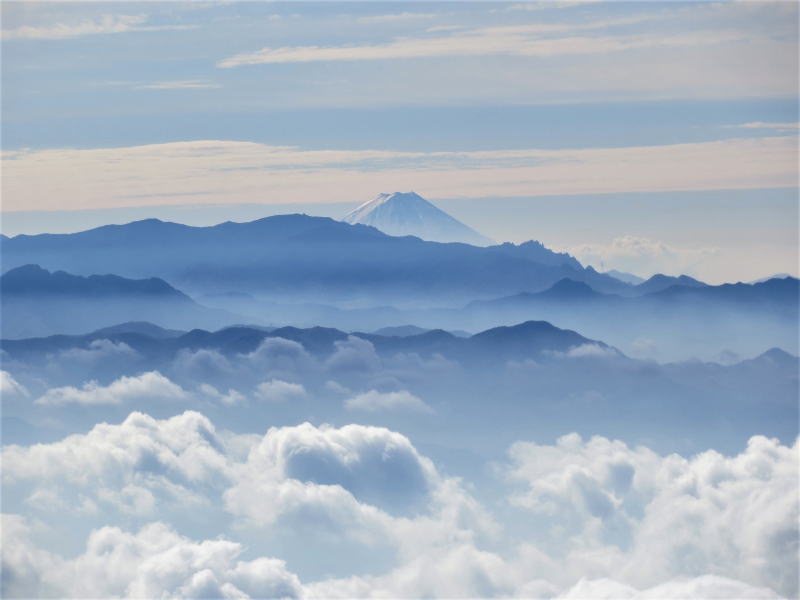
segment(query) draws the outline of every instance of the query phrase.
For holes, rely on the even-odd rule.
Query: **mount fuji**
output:
[[[361,205],[343,217],[343,221],[350,224],[362,224],[372,226],[392,236],[403,236],[412,235],[428,241],[445,242],[461,242],[479,246],[495,245],[493,241],[452,217],[412,191],[407,193],[382,193],[372,200]]]

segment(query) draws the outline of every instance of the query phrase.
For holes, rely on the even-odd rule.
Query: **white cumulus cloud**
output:
[[[599,560],[595,553],[602,547],[604,567],[609,576],[635,586],[651,586],[666,578],[698,576],[709,573],[742,580],[751,585],[772,588],[793,597],[798,592],[798,445],[787,447],[774,440],[759,436],[752,437],[745,451],[731,458],[710,450],[687,459],[677,455],[661,456],[645,447],[630,448],[624,443],[596,436],[585,442],[577,433],[560,438],[554,447],[521,441],[510,448],[510,479],[525,483],[527,490],[511,497],[513,503],[549,519],[563,543],[565,571],[571,562],[586,565]]]
[[[124,376],[114,381],[107,386],[101,386],[95,381],[88,382],[79,388],[68,386],[50,389],[34,402],[38,404],[57,406],[67,404],[99,405],[104,404],[116,405],[136,400],[157,399],[182,399],[186,397],[186,392],[180,387],[156,371],[151,371],[135,377]]]
[[[369,412],[394,411],[403,411],[422,412],[429,413],[433,412],[429,405],[416,396],[405,390],[389,392],[380,392],[376,390],[372,390],[357,395],[345,401],[345,407],[350,410],[361,410]]]
[[[276,379],[261,383],[256,388],[255,395],[258,399],[270,402],[284,402],[301,400],[307,397],[307,392],[302,384],[288,382]]]
[[[133,534],[115,527],[103,527],[92,532],[87,539],[85,552],[72,559],[65,559],[36,547],[30,539],[31,527],[17,515],[4,515],[3,574],[3,596],[98,598],[120,597],[129,598],[295,598],[301,595],[300,581],[281,560],[266,557],[244,562],[238,558],[244,549],[240,544],[222,539],[195,542],[178,534],[168,526],[158,522],[149,524]]]
[[[719,248],[705,246],[695,247],[678,247],[656,240],[637,236],[628,235],[615,238],[609,244],[583,244],[565,249],[584,264],[591,265],[603,271],[613,269],[636,274],[644,277],[658,273],[677,275],[694,272],[705,261],[719,253]]]

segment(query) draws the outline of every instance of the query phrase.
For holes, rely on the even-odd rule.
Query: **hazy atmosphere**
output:
[[[0,218],[0,390],[2,418],[2,596],[10,598],[797,598],[800,590],[798,399],[800,354],[798,3],[786,1],[642,2],[36,2],[2,1],[2,196]]]

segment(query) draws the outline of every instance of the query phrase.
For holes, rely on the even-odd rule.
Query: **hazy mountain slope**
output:
[[[542,264],[527,257],[527,251],[498,250],[461,244],[442,244],[409,237],[392,237],[370,227],[303,215],[282,215],[245,223],[225,223],[211,227],[194,227],[152,220],[109,226],[73,234],[18,236],[2,241],[2,257],[4,270],[32,262],[51,270],[63,270],[82,275],[109,271],[128,278],[159,277],[194,295],[233,292],[256,294],[276,300],[320,303],[351,302],[362,306],[447,303],[453,306],[475,298],[487,298],[546,289],[565,277],[603,287],[605,292],[629,286],[611,277],[570,264]]]
[[[641,295],[656,293],[677,285],[687,287],[705,287],[707,284],[686,275],[681,275],[677,277],[669,276],[661,274],[656,274],[645,281],[637,285],[633,289],[634,293]]]
[[[173,327],[220,326],[240,319],[226,311],[206,308],[196,303],[188,296],[158,278],[134,280],[112,275],[75,276],[62,271],[50,272],[36,265],[25,265],[6,272],[0,279],[0,312],[2,316],[2,336],[12,338],[39,336],[57,333],[80,333],[124,322],[145,321]],[[149,334],[153,332],[139,325],[138,330]]]
[[[731,284],[691,287],[674,285],[664,290],[640,296],[623,296],[597,292],[581,282],[562,280],[545,292],[520,294],[469,303],[458,316],[451,319],[440,315],[436,321],[446,327],[484,328],[489,324],[512,323],[530,319],[546,320],[563,327],[576,329],[596,338],[606,340],[627,353],[651,356],[665,361],[691,357],[713,358],[726,349],[741,355],[751,354],[777,345],[795,353],[798,349],[797,329],[800,322],[800,285],[795,277],[756,284]],[[423,326],[429,322],[417,315],[413,321]]]
[[[621,281],[628,283],[632,285],[637,285],[643,283],[645,279],[634,274],[614,269],[610,269],[612,270],[605,271],[605,273]]]
[[[376,198],[364,203],[343,217],[342,221],[352,224],[362,224],[374,227],[392,236],[402,236],[413,235],[429,241],[446,242],[461,242],[481,246],[492,245],[493,241],[457,220],[414,192],[402,193],[380,193]]]
[[[541,264],[555,266],[567,266],[577,270],[583,270],[583,267],[578,260],[566,253],[559,253],[549,250],[540,242],[531,240],[520,244],[513,244],[509,242],[489,247],[490,251],[527,260]]]

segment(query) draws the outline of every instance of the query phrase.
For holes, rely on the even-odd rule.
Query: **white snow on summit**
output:
[[[425,240],[441,242],[461,242],[481,246],[493,245],[495,242],[452,217],[412,191],[407,193],[382,193],[375,198],[361,205],[343,217],[343,221],[352,224],[362,224],[372,226],[392,236],[400,236],[413,235]]]

